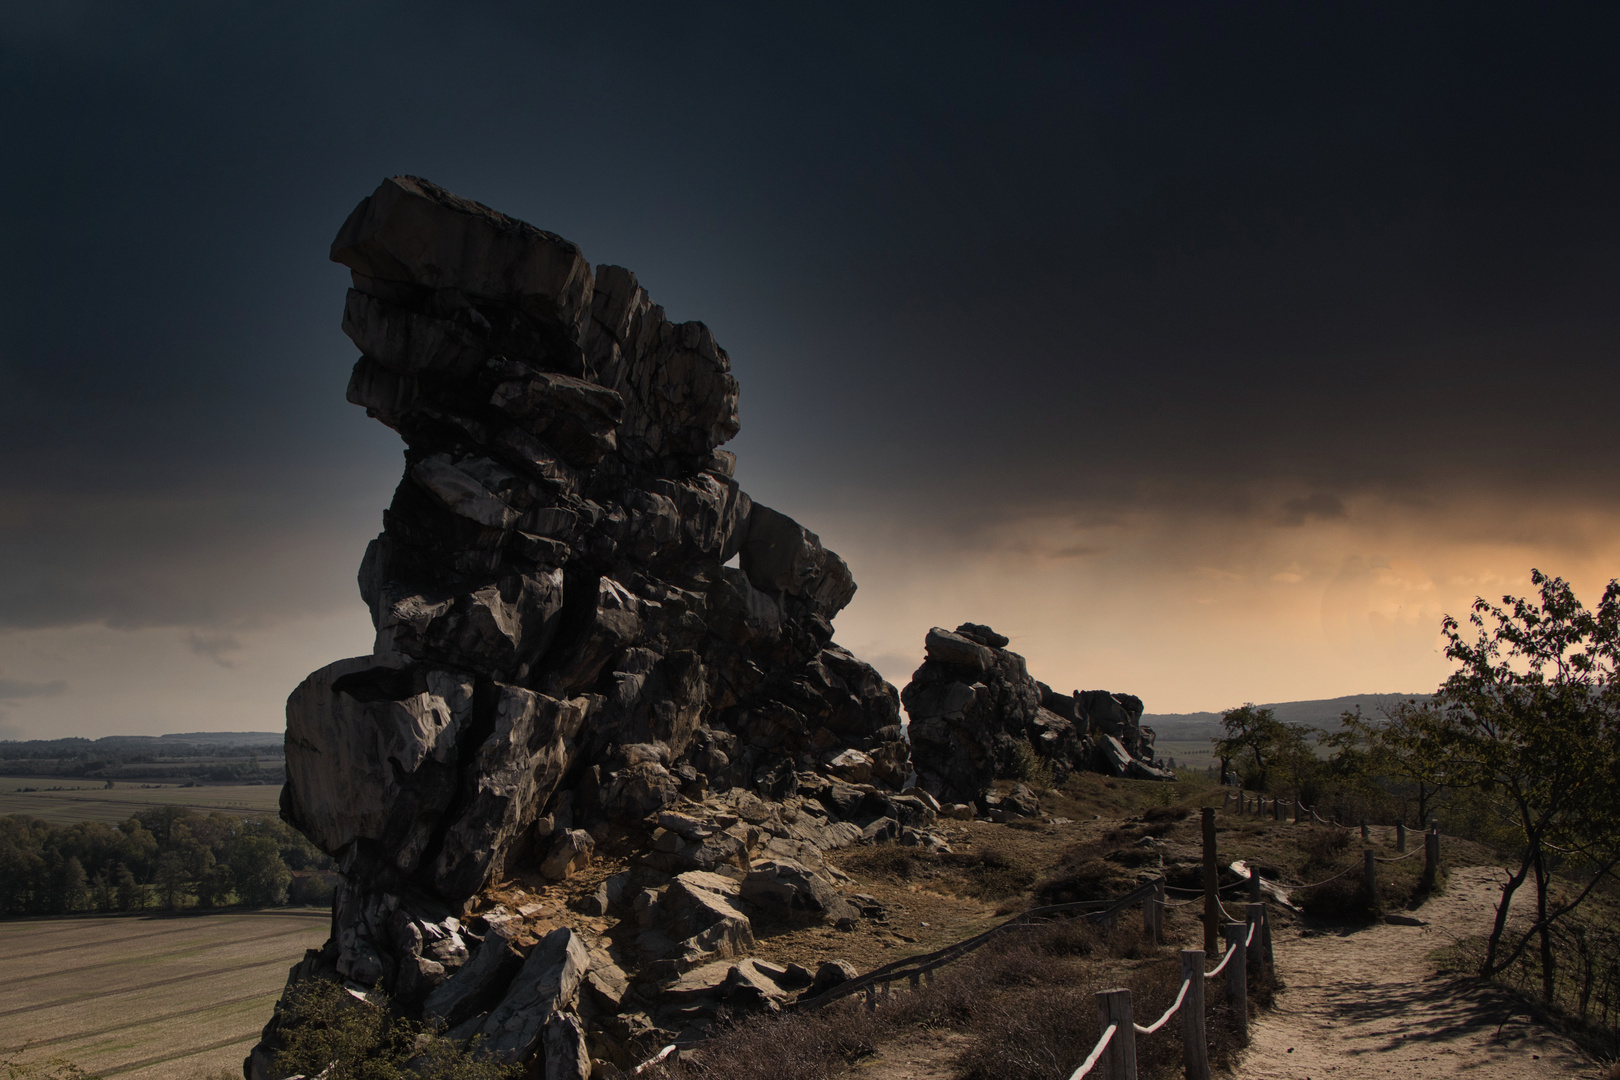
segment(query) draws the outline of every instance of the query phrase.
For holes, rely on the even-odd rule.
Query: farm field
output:
[[[224,1069],[236,1075],[282,989],[289,967],[326,939],[330,914],[316,909],[269,909],[192,915],[39,918],[0,922],[0,965],[8,974],[0,989],[0,1058],[28,1062],[60,1056],[101,1077],[125,1080],[202,1080]]]
[[[1178,768],[1190,768],[1200,772],[1213,764],[1215,760],[1208,740],[1162,740],[1155,741],[1154,752],[1156,756],[1175,759]]]
[[[27,814],[61,825],[90,820],[113,824],[124,821],[143,808],[168,804],[183,806],[205,814],[214,810],[239,814],[277,814],[280,788],[278,784],[249,785],[141,786],[122,783],[108,790],[103,781],[78,780],[44,776],[0,777],[0,814]]]

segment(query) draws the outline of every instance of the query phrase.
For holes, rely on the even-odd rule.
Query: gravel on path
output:
[[[1437,975],[1429,953],[1462,937],[1488,932],[1505,872],[1496,866],[1451,869],[1445,894],[1427,901],[1415,914],[1429,924],[1421,927],[1382,924],[1309,936],[1279,930],[1275,944],[1277,969],[1288,988],[1278,994],[1275,1008],[1251,1022],[1252,1041],[1235,1074],[1238,1080],[1374,1080],[1459,1076],[1482,1080],[1528,1080],[1545,1077],[1604,1077],[1607,1072],[1566,1038],[1542,1027],[1507,992],[1469,980]]]

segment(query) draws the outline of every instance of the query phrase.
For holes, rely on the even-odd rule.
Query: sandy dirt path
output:
[[[1603,1077],[1606,1072],[1566,1039],[1539,1026],[1502,991],[1436,975],[1428,954],[1460,937],[1488,931],[1504,872],[1498,868],[1470,867],[1451,871],[1447,891],[1414,913],[1430,923],[1423,927],[1380,925],[1307,937],[1279,930],[1275,943],[1277,967],[1288,988],[1278,995],[1275,1010],[1261,1014],[1251,1026],[1252,1042],[1235,1074],[1241,1080],[1362,1080],[1464,1076],[1481,1080],[1524,1080],[1547,1077]]]

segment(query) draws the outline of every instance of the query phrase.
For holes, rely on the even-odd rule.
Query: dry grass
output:
[[[887,1045],[905,1041],[916,1032],[953,1032],[964,1038],[953,1065],[961,1080],[1064,1080],[1090,1051],[1098,1036],[1096,992],[1119,986],[1131,988],[1137,1019],[1153,1019],[1171,1003],[1179,987],[1179,962],[1173,949],[1145,946],[1139,934],[1125,928],[1106,934],[1082,922],[1060,922],[1001,937],[963,961],[940,970],[937,981],[914,992],[900,990],[877,1011],[869,1011],[857,1000],[841,1001],[816,1011],[743,1020],[679,1062],[656,1067],[645,1073],[668,1080],[770,1076],[775,1080],[830,1080],[853,1073]],[[1153,1037],[1138,1041],[1143,1080],[1165,1080],[1179,1073],[1183,1053],[1174,1025]],[[1211,1040],[1218,1062],[1229,1061],[1233,1048],[1231,1026],[1219,1009],[1210,1009]]]

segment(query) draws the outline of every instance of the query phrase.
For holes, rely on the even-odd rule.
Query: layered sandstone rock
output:
[[[910,749],[919,787],[946,804],[978,804],[982,810],[1029,815],[1039,810],[1033,794],[1016,791],[1005,799],[987,793],[996,778],[1016,777],[1028,768],[1032,756],[1047,763],[1060,781],[1069,771],[1089,769],[1141,779],[1173,779],[1170,773],[1152,762],[1153,730],[1141,726],[1142,702],[1133,696],[1091,690],[1062,696],[1030,676],[1024,658],[1006,648],[1010,639],[981,624],[965,623],[951,631],[933,627],[925,638],[925,660],[900,695],[909,716]]]
[[[896,793],[910,773],[897,693],[872,668],[832,642],[832,619],[856,591],[848,567],[807,529],[742,492],[723,444],[738,432],[737,391],[727,355],[702,323],[671,323],[626,269],[590,266],[574,244],[410,176],[386,180],[344,223],[330,254],[354,274],[341,325],[360,350],[347,397],[405,439],[405,472],[359,569],[359,587],[377,630],[372,655],[337,661],[311,675],[289,698],[283,815],[340,863],[333,939],[292,973],[383,990],[404,1013],[434,1017],[507,1060],[543,1062],[546,1076],[580,1076],[595,1052],[620,1057],[636,1039],[677,1031],[695,967],[725,962],[718,997],[769,1003],[793,978],[738,959],[752,944],[748,912],[767,908],[835,919],[850,913],[819,853],[893,827],[920,840],[933,810]],[[604,842],[641,852],[619,883],[589,899],[599,917],[645,921],[632,946],[606,946],[560,924],[532,944],[499,912],[479,900],[493,883],[523,872],[556,882],[587,868]],[[271,1077],[277,1020],[246,1065],[252,1078]]]

